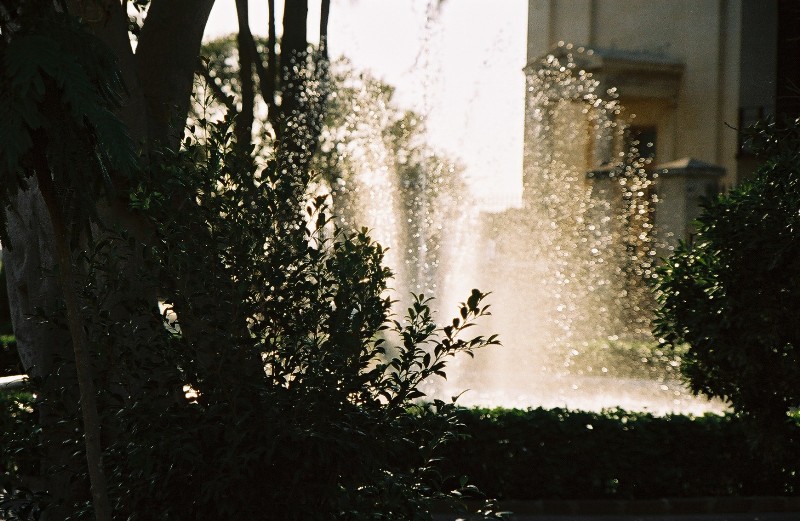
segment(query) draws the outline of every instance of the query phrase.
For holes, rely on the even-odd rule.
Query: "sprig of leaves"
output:
[[[114,54],[103,43],[67,14],[56,12],[51,3],[31,0],[17,14],[16,25],[19,29],[0,45],[0,118],[4,122],[0,129],[0,200],[8,202],[18,188],[26,189],[36,157],[46,157],[55,184],[69,200],[63,202],[65,207],[90,212],[102,189],[113,188],[113,175],[127,175],[138,167],[138,153],[125,125],[113,112],[121,106],[124,87]],[[6,223],[0,222],[4,234]],[[87,217],[85,212],[76,218]]]

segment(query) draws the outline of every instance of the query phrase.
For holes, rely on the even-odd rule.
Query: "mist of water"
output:
[[[520,208],[484,215],[479,286],[492,290],[493,318],[486,328],[499,333],[505,347],[480,353],[474,363],[461,364],[446,390],[473,389],[462,397],[462,402],[486,405],[555,406],[589,409],[618,406],[661,413],[723,410],[723,404],[691,396],[679,380],[680,354],[660,350],[649,329],[655,301],[647,279],[652,279],[657,247],[652,223],[657,204],[648,158],[639,153],[649,145],[637,142],[624,122],[629,119],[614,90],[600,92],[598,81],[577,66],[570,53],[563,60],[551,55],[528,71],[523,203]]]
[[[396,274],[394,286],[400,298],[412,292],[435,296],[440,317],[445,320],[473,286],[491,292],[492,318],[483,324],[483,333],[499,333],[504,346],[479,352],[475,360],[460,360],[450,365],[448,379],[426,390],[443,399],[469,389],[459,400],[466,404],[517,406],[561,406],[589,409],[618,406],[661,413],[722,410],[722,404],[692,397],[678,381],[679,354],[663,351],[649,334],[654,298],[646,281],[652,277],[656,251],[652,222],[657,203],[647,157],[641,157],[648,144],[637,143],[626,127],[627,116],[614,91],[600,92],[599,83],[568,55],[563,60],[551,55],[528,71],[523,201],[521,207],[497,213],[478,213],[456,159],[439,156],[424,143],[424,122],[421,115],[397,112],[384,85],[365,76],[345,73],[347,88],[340,92],[342,106],[349,107],[327,147],[337,146],[338,170],[346,173],[333,183],[334,200],[344,220],[371,228],[373,237],[390,249],[387,262]]]

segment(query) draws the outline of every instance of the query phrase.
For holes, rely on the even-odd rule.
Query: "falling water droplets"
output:
[[[472,399],[483,404],[564,406],[595,408],[614,406],[654,410],[702,410],[707,404],[691,403],[678,383],[665,377],[675,371],[665,357],[637,355],[638,345],[656,345],[649,332],[653,298],[643,279],[651,270],[654,245],[651,209],[655,200],[647,167],[650,160],[639,157],[637,143],[627,134],[624,111],[615,88],[601,91],[599,80],[576,64],[569,44],[559,42],[563,55],[549,55],[528,70],[523,208],[485,215],[484,229],[493,246],[485,249],[482,286],[493,290],[493,322],[488,326],[505,340],[503,349],[479,353],[473,368],[467,368],[458,383],[476,390]],[[663,384],[653,376],[663,375]],[[670,390],[667,398],[662,387]]]

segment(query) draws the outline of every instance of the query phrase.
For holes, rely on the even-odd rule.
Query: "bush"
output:
[[[750,134],[752,147],[764,161],[753,180],[708,203],[697,223],[698,231],[693,241],[681,244],[658,271],[659,308],[655,325],[656,336],[668,346],[688,346],[681,369],[693,391],[728,400],[736,411],[742,413],[759,425],[762,433],[777,442],[789,436],[787,412],[800,405],[800,325],[796,313],[800,306],[800,137],[800,122],[794,121],[782,127],[770,122],[757,126]]]
[[[745,422],[732,415],[691,417],[676,414],[660,417],[617,409],[600,412],[587,412],[540,408],[525,410],[484,409],[462,409],[458,411],[463,436],[444,448],[445,472],[453,476],[468,476],[470,481],[491,497],[521,500],[550,499],[649,499],[667,497],[734,496],[796,494],[800,489],[800,453],[785,453],[781,462],[765,461],[762,454],[750,450]]]
[[[18,477],[25,474],[32,475],[36,472],[38,462],[36,458],[37,430],[34,411],[35,405],[35,399],[29,392],[19,391],[0,391],[0,474],[8,478]]]
[[[16,341],[14,335],[6,335],[0,334],[0,377],[18,375],[25,372],[22,366],[16,347]]]
[[[85,255],[88,276],[82,298],[94,357],[104,369],[97,374],[103,430],[111,441],[105,448],[105,464],[115,516],[131,520],[238,519],[430,519],[431,504],[451,496],[440,491],[439,452],[455,430],[454,404],[441,402],[421,406],[419,384],[430,377],[443,377],[448,358],[497,342],[494,337],[461,339],[457,336],[487,311],[480,291],[475,289],[444,328],[436,326],[426,297],[416,296],[404,319],[392,319],[386,281],[391,274],[382,264],[384,250],[363,231],[348,235],[338,232],[325,210],[325,197],[310,196],[312,177],[274,159],[258,168],[250,152],[235,143],[228,123],[205,126],[202,138],[188,138],[181,154],[162,156],[158,171],[134,192],[131,202],[151,220],[156,235],[155,247],[134,262],[120,254],[133,239],[109,231]],[[128,268],[161,273],[164,312],[143,313],[148,303],[138,302],[115,274]],[[89,500],[67,506],[73,520],[91,517]],[[134,310],[123,319],[109,311],[109,302],[121,301]],[[142,328],[143,320],[165,321],[162,329]],[[77,438],[65,440],[81,453]]]
[[[410,436],[400,444],[385,447],[386,455],[399,467],[415,464],[436,454],[439,463],[429,462],[428,472],[436,470],[448,478],[442,485],[445,490],[459,488],[468,481],[490,497],[520,500],[559,499],[649,499],[672,497],[791,495],[800,491],[800,454],[785,453],[779,465],[750,450],[747,424],[734,415],[691,417],[679,415],[660,417],[616,409],[597,412],[558,410],[451,409],[448,422],[441,422],[441,405],[417,406],[394,425]],[[163,430],[144,433],[122,458],[152,457],[147,451],[163,451],[164,464],[180,464],[180,470],[199,469],[199,456],[190,453],[201,444],[193,438],[209,427],[205,420],[181,414],[177,419],[159,417],[152,422]],[[7,432],[10,424],[18,431],[16,445],[3,444],[0,459],[18,465],[21,458],[35,462],[28,451],[35,449],[35,418],[28,407],[13,419],[11,413],[19,409],[4,401],[0,410],[0,426]],[[192,486],[203,486],[203,482],[220,481],[220,485],[235,480],[236,476],[205,477],[193,474],[177,475],[157,485],[184,488],[184,495],[172,498],[177,503],[165,509],[159,503],[167,492],[155,490],[150,505],[171,513],[188,506],[179,503],[191,500]],[[273,445],[270,431],[264,434],[252,432],[240,433],[246,440],[231,436],[239,450],[246,448],[248,466],[236,472],[248,475],[261,467],[253,452]],[[361,503],[358,512],[351,512],[353,518],[375,511],[375,488],[368,489],[362,497],[348,497],[350,504]],[[383,484],[404,496],[402,476],[387,473]],[[332,447],[321,445],[306,469],[295,470],[300,475],[316,467]],[[171,421],[188,426],[182,441],[169,425]],[[295,487],[292,497],[302,502],[307,492]],[[301,437],[283,447],[300,449],[304,444]],[[334,426],[328,430],[329,441],[340,439]],[[447,443],[433,449],[429,441],[437,437]],[[291,476],[287,470],[273,467],[270,472]],[[129,481],[145,478],[141,473],[128,476]],[[284,494],[290,483],[276,484]],[[242,490],[227,495],[240,499]],[[28,440],[26,448],[19,445],[19,440]],[[246,486],[261,490],[257,482]],[[171,439],[156,439],[167,434]],[[28,497],[23,489],[17,494]],[[275,478],[267,475],[270,484]]]

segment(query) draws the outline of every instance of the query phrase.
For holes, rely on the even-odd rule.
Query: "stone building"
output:
[[[790,0],[529,0],[527,74],[531,75],[544,55],[571,55],[577,64],[600,81],[600,89],[616,88],[630,133],[642,141],[641,149],[652,158],[651,170],[658,175],[655,185],[660,201],[656,208],[656,225],[683,239],[692,230],[688,223],[698,215],[700,198],[734,185],[753,173],[755,159],[740,150],[740,129],[768,115],[784,114],[797,117],[800,96],[792,93],[800,83],[800,3]],[[586,172],[603,168],[604,157],[596,152],[587,154]]]
[[[538,401],[609,397],[615,405],[622,403],[621,386],[634,382],[641,393],[636,400],[664,400],[666,410],[690,406],[680,386],[670,387],[636,359],[604,366],[603,355],[619,348],[647,345],[655,340],[650,336],[654,294],[643,281],[652,277],[654,267],[678,241],[690,236],[701,198],[740,182],[753,172],[755,160],[740,151],[738,129],[768,114],[798,116],[798,97],[791,97],[791,79],[800,86],[800,0],[529,0],[529,22],[523,198],[521,206],[483,215],[479,287],[492,289],[493,316],[487,330],[500,333],[505,348],[478,356],[483,389],[495,385],[511,396]],[[607,378],[606,370],[624,366],[632,369],[631,378]],[[614,88],[623,109],[594,97]],[[638,140],[638,155],[650,159],[649,164],[623,152]]]

